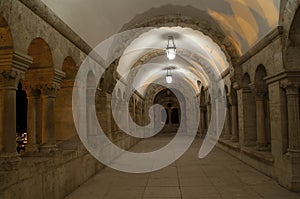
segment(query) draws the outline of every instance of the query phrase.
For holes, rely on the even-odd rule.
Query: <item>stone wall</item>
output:
[[[75,77],[79,66],[83,61],[91,48],[39,0],[28,1],[24,0],[5,0],[0,2],[0,35],[0,148],[0,198],[27,198],[38,199],[43,198],[56,199],[63,198],[104,167],[88,153],[76,135],[76,131],[72,115],[72,91]],[[17,87],[20,82],[24,85],[28,99],[27,120],[28,142],[25,153],[17,155],[16,148],[16,93]],[[139,140],[128,136],[119,136],[112,141],[118,146],[125,149],[132,147]],[[97,104],[97,106],[106,106],[107,102]],[[105,156],[111,156],[108,152]],[[112,126],[111,122],[107,125]]]
[[[60,150],[52,153],[27,154],[22,157],[22,161],[1,163],[0,166],[0,198],[7,199],[11,198],[16,199],[22,199],[27,198],[34,199],[38,199],[42,198],[47,199],[57,199],[64,198],[101,169],[105,167],[92,157],[85,149],[77,137],[59,144]],[[116,142],[116,145],[128,149],[139,140],[128,137],[127,138],[121,139]]]
[[[291,140],[300,139],[288,133],[291,131],[297,131],[297,127],[288,129],[294,123],[288,120],[288,107],[297,114],[298,104],[289,104],[289,86],[286,86],[286,81],[291,81],[289,77],[291,75],[299,82],[299,74],[295,71],[290,74],[287,70],[283,62],[284,58],[283,54],[284,44],[282,27],[278,27],[262,40],[240,59],[238,67],[240,67],[238,71],[243,71],[240,75],[243,79],[236,83],[235,88],[238,94],[238,131],[239,139],[237,143],[232,140],[224,139],[220,140],[218,146],[241,160],[267,175],[277,180],[279,184],[291,190],[296,191],[300,191],[299,164],[299,157],[298,150],[290,150]],[[258,104],[261,97],[261,90],[258,86],[257,80],[258,72],[258,68],[263,66],[266,71],[266,75],[262,80],[268,86],[262,91],[267,94],[266,100],[267,112],[260,111]],[[260,139],[267,139],[267,132],[270,132],[270,143],[263,148],[259,145]],[[298,90],[295,89],[293,96],[299,96]],[[265,118],[269,118],[269,123],[265,123]],[[263,122],[259,114],[263,114]],[[292,82],[287,85],[294,85]],[[265,134],[261,137],[261,132]],[[245,77],[249,78],[246,82]]]

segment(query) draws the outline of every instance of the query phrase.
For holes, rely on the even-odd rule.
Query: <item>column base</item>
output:
[[[205,129],[201,129],[200,132],[199,137],[201,138],[205,138],[207,130]]]
[[[288,151],[287,155],[291,156],[292,157],[300,157],[300,150],[298,149],[288,149]]]
[[[222,139],[225,140],[230,140],[231,139],[231,135],[223,135]]]
[[[237,136],[232,136],[230,140],[233,142],[238,142],[239,140]]]
[[[39,148],[39,151],[42,152],[48,153],[58,151],[59,149],[56,144],[43,144],[45,145],[41,145]]]
[[[16,162],[21,161],[21,159],[18,153],[16,152],[14,153],[0,153],[0,162]]]
[[[25,150],[25,152],[39,152],[39,148],[38,145],[26,145]]]
[[[270,151],[270,149],[268,147],[264,146],[259,146],[259,144],[256,148],[257,151]]]

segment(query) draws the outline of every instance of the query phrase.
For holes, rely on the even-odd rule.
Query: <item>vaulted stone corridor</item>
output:
[[[50,199],[103,198],[107,199],[128,198],[182,198],[300,198],[300,0],[187,0],[183,1],[169,0],[151,1],[129,0],[116,1],[98,0],[0,0],[0,199]]]

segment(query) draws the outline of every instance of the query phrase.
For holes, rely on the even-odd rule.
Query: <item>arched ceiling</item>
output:
[[[140,69],[136,75],[133,84],[136,89],[143,95],[146,88],[141,85],[148,85],[160,79],[164,79],[166,75],[166,68],[173,67],[171,71],[175,80],[179,80],[187,82],[194,88],[196,93],[200,92],[198,88],[197,81],[201,81],[204,86],[208,85],[210,77],[206,74],[210,72],[220,75],[230,67],[223,52],[220,47],[207,36],[203,35],[201,32],[193,30],[189,28],[173,27],[172,28],[164,27],[154,29],[142,34],[127,47],[120,59],[117,69],[118,74],[128,82],[129,82],[132,77],[127,74],[133,66],[140,67]],[[155,54],[151,56],[151,53],[156,50],[165,49],[167,44],[167,39],[170,34],[174,37],[174,41],[177,47],[178,55],[175,59],[171,61],[167,59],[165,52]],[[210,71],[205,70],[201,63],[193,61],[191,57],[196,55],[203,60],[207,60],[206,67],[210,67]],[[136,66],[140,59],[146,55],[149,57],[146,62]]]
[[[218,31],[228,39],[236,49],[239,55],[242,55],[274,28],[278,25],[280,0],[164,0],[154,0],[150,1],[132,0],[113,1],[101,0],[41,0],[51,9],[76,32],[93,47],[97,46],[100,42],[123,30],[127,30],[136,25],[144,23],[156,17],[175,15],[185,16],[189,18],[206,24],[208,30]],[[212,39],[198,31],[189,28],[177,27],[163,27],[152,29],[142,34],[129,45],[120,59],[117,71],[125,80],[130,81],[131,76],[127,76],[128,72],[140,61],[142,57],[150,56],[145,63],[138,65],[139,69],[134,78],[133,84],[140,93],[144,94],[148,85],[156,81],[163,80],[166,75],[166,67],[174,67],[172,73],[175,81],[183,81],[193,87],[196,93],[200,92],[198,86],[197,82],[201,81],[203,85],[208,85],[211,80],[211,73],[216,73],[217,77],[229,68],[229,64],[221,48]],[[165,54],[157,54],[151,57],[153,51],[161,50],[166,48],[167,38],[170,35],[174,36],[176,45],[179,53],[175,60],[171,62],[166,58]]]
[[[120,31],[125,24],[137,22],[136,18],[142,18],[139,20],[144,20],[155,15],[177,14],[184,15],[192,15],[192,17],[197,17],[201,20],[206,20],[211,23],[210,17],[237,47],[241,54],[245,53],[248,49],[258,41],[277,25],[278,25],[280,0],[184,0],[154,0],[150,1],[132,0],[113,1],[101,0],[41,0],[51,9],[84,39],[92,46],[96,46],[99,42]],[[205,19],[205,13],[207,16]],[[209,26],[214,24],[208,24]]]

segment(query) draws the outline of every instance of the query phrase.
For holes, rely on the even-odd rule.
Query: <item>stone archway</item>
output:
[[[255,75],[255,81],[253,86],[253,90],[255,95],[256,107],[256,118],[257,118],[256,122],[257,126],[256,125],[257,135],[257,145],[258,149],[265,149],[270,148],[271,142],[270,128],[269,107],[268,90],[266,82],[264,79],[267,75],[266,69],[263,65],[259,65],[256,70]]]
[[[164,133],[172,133],[176,132],[179,127],[180,123],[180,107],[179,102],[174,93],[170,90],[166,88],[156,94],[154,98],[153,104],[159,104],[164,107],[164,109],[166,112],[167,117],[165,118],[163,117],[166,115],[162,115],[163,118],[154,118],[156,122],[159,122],[164,121],[163,119],[166,119],[165,125],[162,131]]]
[[[0,73],[0,156],[3,157],[16,156],[16,94],[17,86],[22,75],[22,69],[14,69],[13,62],[13,40],[11,32],[7,22],[1,15],[0,18],[0,58],[1,62]]]
[[[76,134],[76,130],[73,119],[72,110],[72,95],[75,78],[77,73],[77,69],[76,64],[73,58],[69,56],[64,59],[64,61],[62,65],[62,71],[65,72],[65,78],[62,82],[61,84],[61,88],[57,93],[56,97],[55,116],[56,114],[55,120],[55,124],[56,140],[58,141],[62,140],[66,140],[72,137]]]
[[[233,43],[230,39],[226,37],[217,23],[213,22],[206,13],[204,17],[209,20],[202,20],[198,17],[192,16],[188,16],[188,12],[186,15],[165,13],[161,15],[146,17],[148,12],[146,12],[138,15],[124,26],[121,30],[122,31],[128,30],[136,28],[149,27],[171,27],[176,26],[192,28],[192,29],[197,30],[208,36],[216,43],[220,46],[227,58],[229,63],[230,63],[234,66],[241,55],[238,51]],[[135,20],[140,18],[145,20],[141,20],[137,21]]]
[[[13,41],[10,29],[7,22],[6,21],[1,15],[0,17],[0,59],[2,63],[3,61],[1,60],[6,60],[7,63],[5,64],[1,64],[1,71],[10,69],[11,67],[13,55]]]
[[[60,83],[64,77],[64,73],[58,69],[54,69],[51,49],[45,40],[41,38],[34,38],[31,42],[28,48],[28,55],[32,58],[32,62],[25,74],[24,84],[26,89],[28,100],[28,151],[34,151],[43,150],[47,151],[52,150],[56,150],[55,127],[55,111],[54,113],[56,92],[60,87]]]
[[[289,69],[300,69],[299,65],[300,61],[300,55],[299,57],[300,51],[300,25],[299,27],[300,21],[300,8],[299,6],[294,16],[294,18],[290,28],[287,42],[286,57],[286,68]]]
[[[250,87],[251,83],[250,77],[248,73],[245,73],[242,80],[242,84],[241,87],[242,87],[239,91],[239,95],[241,106],[239,106],[241,115],[241,119],[239,122],[241,123],[240,128],[241,128],[240,135],[241,144],[245,146],[255,146],[256,144],[257,137],[256,132],[256,111],[255,100],[254,96]]]

